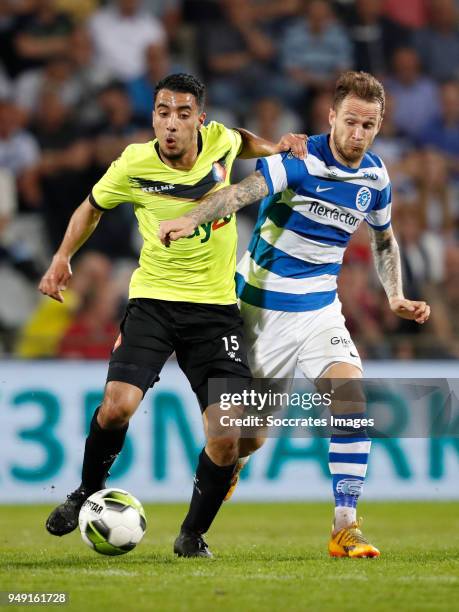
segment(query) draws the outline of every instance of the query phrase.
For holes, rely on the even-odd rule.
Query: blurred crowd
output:
[[[432,306],[432,320],[423,328],[393,317],[376,278],[365,228],[360,228],[350,244],[338,286],[349,328],[364,358],[459,358],[459,27],[459,0],[69,0],[0,0],[0,353],[25,358],[58,357],[106,358],[112,347],[127,295],[129,276],[136,263],[140,245],[132,209],[124,205],[104,216],[96,232],[74,260],[74,275],[63,305],[38,295],[36,284],[61,240],[69,218],[113,159],[131,142],[150,141],[152,98],[156,82],[170,72],[185,71],[200,75],[208,86],[207,116],[231,126],[242,126],[276,142],[285,131],[304,131],[310,135],[328,131],[328,115],[336,75],[349,68],[370,71],[385,83],[387,94],[387,108],[382,129],[372,149],[384,158],[393,182],[393,221],[401,250],[406,296],[428,300]],[[239,216],[240,252],[246,246],[257,210]],[[254,161],[238,161],[233,180],[239,180],[254,168]]]

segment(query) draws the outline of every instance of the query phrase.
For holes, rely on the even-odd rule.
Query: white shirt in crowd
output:
[[[97,11],[90,20],[89,27],[95,49],[96,62],[105,68],[109,69],[116,78],[125,81],[141,76],[145,69],[145,49],[152,44],[156,45],[164,42],[166,37],[165,31],[160,21],[152,15],[142,10],[137,11],[133,16],[123,16],[116,7],[111,6]]]

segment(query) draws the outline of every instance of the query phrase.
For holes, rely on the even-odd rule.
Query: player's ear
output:
[[[330,108],[329,113],[329,123],[330,127],[333,127],[334,124],[336,119],[336,112],[334,108]]]
[[[198,116],[198,129],[200,129],[204,123],[206,118],[206,114],[207,113],[203,112]]]

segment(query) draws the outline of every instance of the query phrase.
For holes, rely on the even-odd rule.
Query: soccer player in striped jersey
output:
[[[236,157],[254,157],[292,150],[302,158],[306,152],[304,135],[287,134],[277,143],[272,143],[241,129],[230,129],[215,121],[204,126],[204,85],[190,74],[169,75],[156,85],[153,116],[156,139],[147,143],[129,145],[95,186],[88,197],[73,214],[61,245],[39,286],[42,293],[62,302],[62,294],[71,276],[70,260],[95,229],[102,215],[119,205],[133,204],[143,242],[138,266],[131,279],[127,311],[111,356],[103,400],[92,419],[84,453],[81,485],[49,515],[46,526],[51,535],[63,536],[77,528],[79,510],[89,494],[103,488],[110,468],[123,446],[129,422],[147,390],[155,384],[166,360],[174,352],[197,397],[206,422],[209,399],[208,380],[213,377],[250,379],[241,320],[236,302],[234,279],[237,240],[236,223],[233,214],[198,228],[189,239],[168,249],[157,238],[159,222],[190,211],[203,196],[229,185],[231,169]],[[209,435],[199,458],[190,507],[174,546],[175,554],[188,557],[212,557],[204,538],[231,485],[238,457],[246,455],[250,441]]]
[[[399,250],[391,226],[391,186],[387,171],[381,159],[369,151],[383,120],[385,99],[383,86],[368,73],[348,71],[337,80],[333,105],[329,112],[330,133],[309,137],[307,159],[299,160],[287,153],[258,160],[256,172],[239,183],[208,197],[192,211],[179,219],[161,224],[160,237],[165,244],[190,234],[200,224],[234,212],[263,198],[257,222],[248,250],[238,266],[236,281],[248,344],[249,363],[254,376],[268,378],[293,378],[296,366],[321,389],[327,381],[339,390],[338,379],[355,380],[363,376],[360,357],[347,329],[337,294],[337,278],[348,242],[363,220],[367,223],[376,268],[393,313],[421,324],[429,319],[430,309],[426,302],[406,299],[403,294]],[[329,456],[335,502],[334,526],[329,544],[329,554],[339,557],[375,557],[381,553],[362,535],[356,516],[356,506],[365,478],[371,442],[363,429],[356,438],[339,432],[331,438]]]

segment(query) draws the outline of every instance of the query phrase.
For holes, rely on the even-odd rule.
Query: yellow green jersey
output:
[[[93,205],[105,211],[124,203],[133,204],[143,242],[138,268],[134,272],[130,284],[129,297],[217,304],[235,304],[235,275],[237,236],[236,223],[234,215],[198,227],[192,236],[171,243],[170,247],[165,247],[158,238],[159,222],[183,215],[193,209],[200,198],[229,184],[231,168],[242,146],[241,135],[236,131],[214,121],[200,129],[200,151],[193,167],[186,171],[172,168],[163,163],[159,154],[157,139],[146,143],[129,145],[93,188],[90,200]]]

